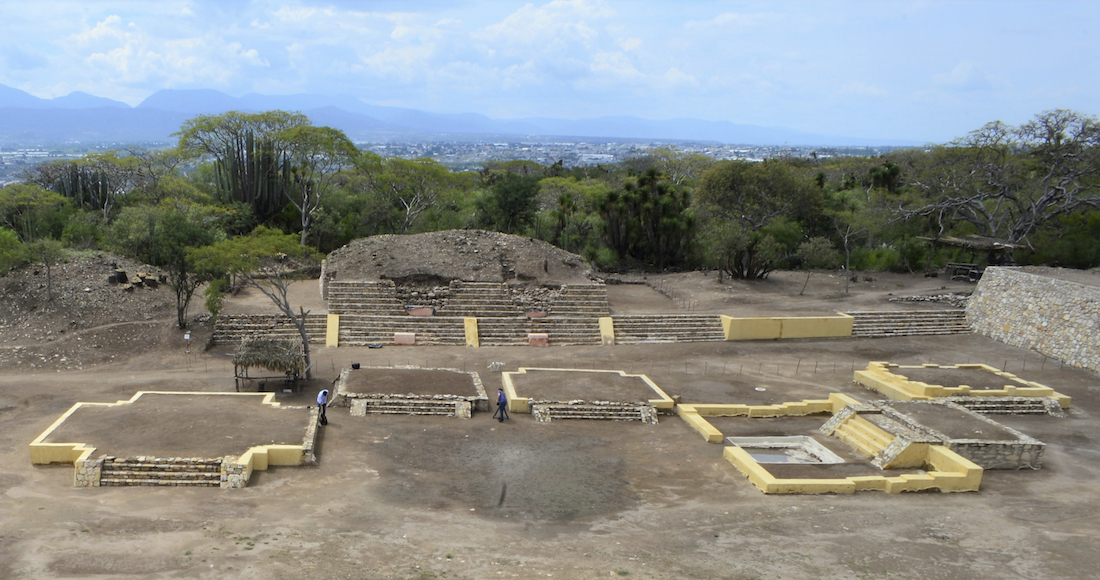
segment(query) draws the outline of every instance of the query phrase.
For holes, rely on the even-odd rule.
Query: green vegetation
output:
[[[112,250],[162,268],[176,292],[179,325],[196,290],[205,283],[221,289],[230,278],[249,284],[255,271],[290,258],[296,269],[357,238],[380,234],[405,234],[444,229],[479,227],[538,238],[582,255],[604,270],[717,268],[725,276],[762,280],[775,268],[821,269],[842,265],[849,270],[921,271],[949,262],[999,259],[958,242],[973,234],[1015,244],[1014,261],[1083,268],[1100,266],[1100,125],[1093,116],[1055,109],[1017,127],[993,122],[945,146],[897,151],[875,158],[772,159],[764,162],[722,161],[663,147],[615,165],[571,168],[528,161],[492,162],[479,172],[455,172],[431,159],[386,158],[358,150],[340,130],[314,126],[301,114],[278,111],[198,116],[182,124],[177,148],[153,151],[131,149],[98,153],[76,160],[46,163],[24,173],[24,182],[0,189],[0,273],[27,261],[49,265],[59,257],[58,248]],[[204,293],[208,306],[216,311],[220,295],[217,289]],[[282,308],[279,288],[268,288],[269,295]]]

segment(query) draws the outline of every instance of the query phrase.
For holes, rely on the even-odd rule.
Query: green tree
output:
[[[835,267],[839,261],[839,256],[833,245],[826,237],[815,237],[801,244],[796,251],[796,257],[800,260],[802,268],[807,271],[807,276],[799,295],[803,295],[814,269],[822,269]]]
[[[539,177],[509,172],[496,176],[486,195],[479,199],[477,205],[479,226],[513,234],[522,233],[533,221],[537,207],[536,197],[539,191]]]
[[[320,261],[320,255],[310,247],[301,245],[300,240],[293,236],[260,226],[249,235],[236,237],[211,245],[189,250],[188,255],[198,270],[205,272],[221,272],[235,276],[267,296],[282,314],[286,315],[298,330],[301,339],[306,368],[306,380],[312,379],[309,336],[304,322],[309,313],[300,304],[296,313],[287,292],[293,282],[303,278],[302,270],[315,266]]]
[[[1054,219],[1090,208],[1100,208],[1096,177],[1100,169],[1100,123],[1096,118],[1072,111],[1058,109],[1041,113],[1025,124],[1015,127],[999,122],[993,122],[919,160],[923,165],[915,168],[911,183],[921,194],[920,198],[901,203],[896,212],[901,219],[931,219],[940,231],[947,231],[965,221],[980,235],[1015,243],[1024,242],[1038,228]]]
[[[43,263],[46,269],[47,277],[47,300],[52,302],[52,265],[60,260],[64,255],[64,246],[60,241],[50,238],[42,238],[23,244],[22,248],[25,260],[30,263]]]
[[[22,245],[16,233],[10,229],[4,228],[0,228],[0,275],[5,274],[22,260],[23,254]]]
[[[735,161],[719,162],[701,177],[696,193],[699,208],[714,233],[711,252],[718,260],[720,269],[734,277],[745,279],[761,279],[767,276],[782,253],[776,235],[796,224],[799,219],[812,219],[821,214],[823,194],[810,175],[801,173],[782,160],[769,160],[762,163]],[[777,226],[774,232],[766,231],[772,226]]]
[[[213,161],[215,172],[215,184],[221,201],[242,203],[251,207],[255,218],[263,223],[282,211],[287,202],[287,191],[291,188],[290,173],[286,169],[287,160],[292,144],[288,139],[290,129],[311,124],[303,114],[275,110],[256,114],[233,111],[218,115],[200,115],[185,122],[178,133],[180,154],[190,159],[208,158]]]
[[[14,184],[0,189],[0,219],[4,225],[16,232],[24,243],[32,241],[41,235],[43,216],[48,210],[67,204],[65,198],[55,192],[49,191],[35,184]]]
[[[300,244],[305,245],[313,216],[321,206],[322,200],[331,187],[337,173],[350,166],[357,153],[356,147],[343,132],[333,128],[298,125],[288,129],[281,134],[281,140],[288,144],[287,158],[293,186],[293,195],[289,195],[289,201],[299,212],[301,219]]]

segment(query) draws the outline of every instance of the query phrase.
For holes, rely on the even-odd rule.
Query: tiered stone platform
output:
[[[919,310],[917,311],[856,311],[846,313],[855,318],[852,330],[852,337],[877,338],[901,336],[941,335],[970,333],[971,329],[967,323],[965,310]]]
[[[474,372],[464,372],[453,369],[425,369],[417,367],[374,367],[355,369],[344,369],[339,379],[333,405],[349,407],[352,416],[401,414],[406,415],[434,415],[470,418],[473,411],[489,411],[489,400],[478,374]]]
[[[615,331],[615,342],[619,344],[689,342],[726,341],[720,316],[716,315],[617,315],[612,317]]]
[[[1038,382],[1026,380],[1014,375],[983,364],[940,365],[934,364],[904,366],[875,360],[867,368],[853,373],[856,382],[893,400],[920,401],[947,399],[978,412],[993,414],[1027,414],[1044,413],[1060,416],[1062,408],[1069,408],[1072,399]]]
[[[300,339],[297,328],[286,315],[264,314],[262,315],[222,315],[217,318],[214,331],[214,342],[225,344],[237,343],[246,338]],[[325,343],[327,319],[324,314],[307,314],[305,322],[306,330],[311,343]]]
[[[645,375],[630,375],[621,371],[601,370],[521,368],[517,371],[502,373],[503,388],[509,401],[509,412],[531,413],[541,422],[549,422],[556,419],[630,420],[656,424],[658,410],[672,411],[674,401]]]
[[[112,403],[77,403],[30,444],[31,458],[34,464],[71,463],[75,466],[74,485],[78,487],[123,486],[211,487],[234,488],[246,487],[253,469],[265,470],[270,465],[310,465],[315,463],[314,448],[317,429],[317,409],[285,407],[274,401],[274,394],[175,392],[143,392],[137,393],[129,400]]]

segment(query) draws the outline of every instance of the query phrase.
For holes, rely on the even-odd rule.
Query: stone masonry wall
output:
[[[1069,365],[1100,371],[1100,288],[1041,276],[1003,267],[989,267],[985,272],[967,307],[967,320],[974,331],[1013,346],[1031,349]]]

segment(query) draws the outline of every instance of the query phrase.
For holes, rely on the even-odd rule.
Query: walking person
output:
[[[502,422],[508,417],[507,412],[507,399],[503,389],[498,389],[497,407],[497,411],[494,413],[493,418],[498,418],[498,422]]]
[[[322,389],[317,396],[317,401],[319,408],[319,420],[321,425],[327,425],[328,421],[327,422],[326,410],[329,399],[329,389]]]

